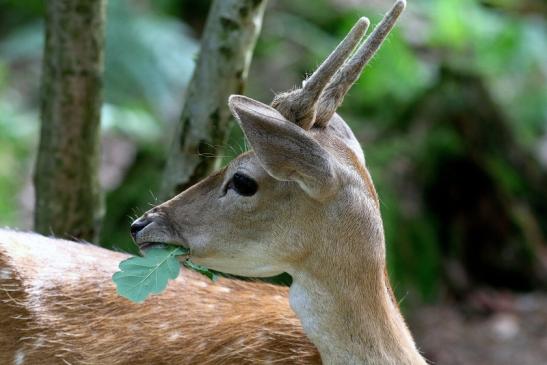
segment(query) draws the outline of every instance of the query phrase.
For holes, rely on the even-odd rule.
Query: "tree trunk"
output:
[[[100,111],[102,98],[103,54],[105,11],[105,0],[47,0],[46,5],[46,36],[43,65],[41,119],[42,123],[39,149],[34,177],[36,193],[35,208],[35,230],[42,233],[93,241],[98,236],[102,214],[100,192],[97,175],[99,153]]]
[[[163,198],[172,196],[184,190],[211,172],[219,162],[219,158],[212,158],[211,155],[218,155],[217,148],[225,144],[231,116],[227,103],[228,97],[232,94],[242,93],[257,37],[259,33],[267,0],[215,0],[210,10],[202,38],[200,54],[192,80],[189,86],[180,122],[177,127],[171,147],[164,176],[162,192]]]

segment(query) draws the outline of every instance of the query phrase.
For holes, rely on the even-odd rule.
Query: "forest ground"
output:
[[[456,305],[440,304],[424,306],[409,314],[409,324],[420,349],[431,363],[442,365],[468,365],[472,364],[489,365],[540,365],[547,364],[547,295],[538,293],[526,294],[503,293],[482,290],[475,293],[465,304]]]

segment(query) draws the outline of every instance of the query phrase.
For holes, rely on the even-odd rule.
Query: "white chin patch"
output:
[[[222,259],[210,257],[199,257],[195,255],[192,255],[192,261],[196,263],[204,266],[210,269],[233,275],[252,277],[269,277],[278,275],[283,273],[285,271],[280,268],[268,265],[260,265],[258,264],[254,265],[252,260],[234,258],[230,259]]]

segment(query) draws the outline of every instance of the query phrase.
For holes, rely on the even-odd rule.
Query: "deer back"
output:
[[[252,364],[261,363],[306,364],[320,363],[318,352],[305,336],[298,320],[289,307],[286,288],[260,283],[220,279],[214,282],[196,273],[183,269],[178,279],[171,283],[163,294],[155,296],[140,304],[133,303],[117,295],[111,277],[126,255],[109,251],[93,245],[43,237],[37,234],[0,230],[0,364],[137,364]]]

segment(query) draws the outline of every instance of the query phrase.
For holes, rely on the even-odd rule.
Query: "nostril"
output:
[[[139,232],[143,229],[149,224],[152,222],[146,218],[140,218],[138,219],[132,223],[130,228],[131,236],[135,239],[138,232]]]

